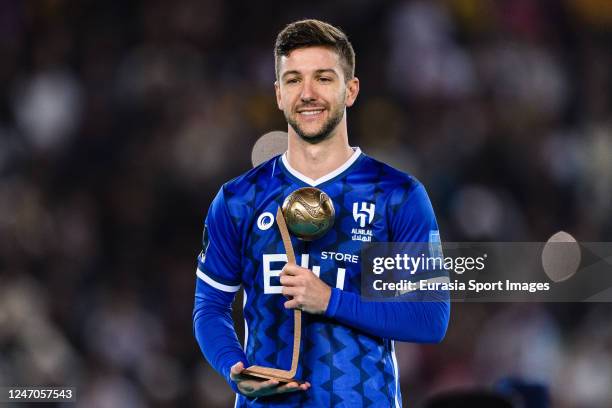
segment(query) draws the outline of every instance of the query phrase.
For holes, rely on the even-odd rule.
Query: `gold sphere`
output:
[[[305,187],[294,191],[285,199],[282,206],[282,210],[288,229],[300,239],[307,241],[311,241],[321,237],[334,225],[335,211],[332,201],[327,194],[319,189],[312,187]]]

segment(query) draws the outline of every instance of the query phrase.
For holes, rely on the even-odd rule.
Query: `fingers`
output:
[[[237,381],[241,380],[241,376],[240,375],[245,368],[242,362],[238,362],[232,366],[230,370],[230,377],[233,381]]]
[[[309,271],[308,269],[304,268],[292,263],[287,263],[283,268],[281,273],[280,276],[297,276],[301,274],[305,271]]]
[[[279,385],[280,383],[276,380],[261,381],[263,382],[251,381],[246,381],[239,384],[239,389],[248,396],[262,396],[308,390],[310,387],[310,383],[299,384],[296,382],[292,382],[285,384]]]
[[[279,384],[279,380],[270,379],[265,381],[260,382],[256,381],[253,381],[259,392],[260,391],[264,391],[269,390],[278,386]]]
[[[248,396],[261,396],[271,394],[271,390],[278,386],[279,382],[273,379],[263,381],[253,380],[245,380],[237,383],[239,390],[243,393]]]
[[[284,275],[281,273],[280,277],[280,281],[281,285],[286,286],[296,286],[300,284],[300,281],[298,277],[290,275]]]
[[[284,307],[287,309],[301,309],[302,306],[298,300],[294,299],[290,299],[292,300],[289,300],[284,303]]]
[[[291,382],[286,384],[285,384],[278,387],[275,391],[275,393],[284,393],[300,391],[305,391],[309,389],[310,385],[309,383],[298,384],[297,382]]]
[[[302,297],[305,293],[305,288],[302,286],[294,286],[296,287],[288,286],[283,286],[281,290],[281,293],[286,297]]]

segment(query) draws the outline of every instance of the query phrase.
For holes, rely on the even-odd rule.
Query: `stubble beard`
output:
[[[332,116],[325,122],[321,128],[321,130],[314,134],[305,132],[300,126],[295,118],[290,115],[285,113],[285,116],[288,123],[300,138],[304,141],[310,144],[317,144],[331,137],[332,133],[341,121],[344,114],[345,108],[343,105],[339,110],[332,112]],[[296,116],[300,114],[297,112]]]

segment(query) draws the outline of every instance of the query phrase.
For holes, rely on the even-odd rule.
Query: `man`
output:
[[[437,302],[365,302],[360,296],[361,265],[359,259],[362,241],[399,242],[427,242],[437,234],[437,223],[425,190],[417,180],[367,156],[348,144],[346,108],[353,105],[359,92],[359,80],[354,76],[355,56],[352,46],[342,31],[321,21],[305,20],[290,24],[278,35],[275,46],[277,103],[288,121],[288,151],[223,185],[210,207],[204,226],[203,250],[198,259],[195,308],[193,315],[195,336],[208,362],[222,374],[237,393],[237,406],[365,406],[401,406],[401,398],[393,341],[438,342],[445,336],[449,315],[448,295],[442,292]],[[298,265],[287,264],[279,231],[272,220],[277,209],[291,192],[304,186],[315,186],[328,194],[335,206],[336,220],[332,230],[311,243],[292,239]],[[274,380],[254,380],[240,375],[246,366],[255,365],[287,369],[291,360],[293,332],[293,311],[297,307],[303,311],[302,346],[297,377],[307,382],[280,384]],[[244,311],[246,331],[244,352],[237,340],[231,317],[231,304],[241,285],[245,292]]]

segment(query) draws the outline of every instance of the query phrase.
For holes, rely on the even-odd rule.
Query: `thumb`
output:
[[[244,370],[244,366],[242,362],[240,361],[239,361],[232,366],[230,370],[230,376],[233,378],[231,379],[235,379],[235,377],[240,375],[240,373]]]

